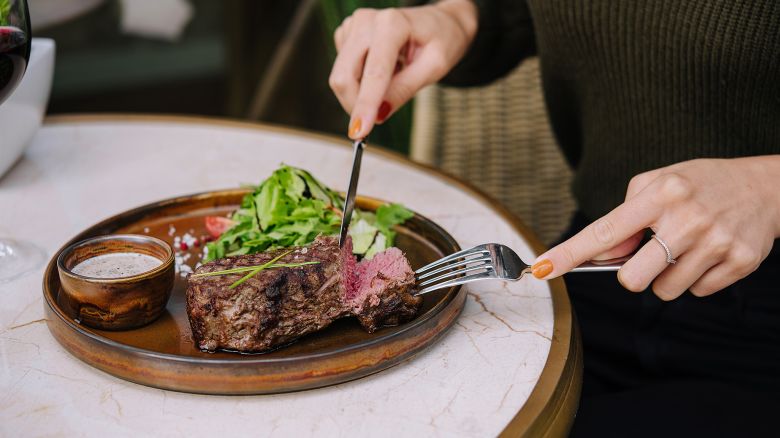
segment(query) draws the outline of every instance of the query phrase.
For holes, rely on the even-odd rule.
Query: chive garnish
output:
[[[293,251],[292,249],[281,254],[267,262],[261,265],[242,267],[219,271],[197,274],[193,275],[193,277],[197,277],[221,275],[247,272],[249,273],[229,286],[229,289],[233,289],[246,281],[264,269],[278,267],[298,267],[307,265],[318,264],[318,261],[313,261],[297,263],[285,263],[277,264],[276,262]]]
[[[262,265],[252,265],[248,266],[235,268],[224,270],[200,273],[191,275],[192,278],[206,277],[211,276],[225,275],[237,273],[242,273],[251,271]],[[275,268],[285,268],[283,267],[291,268],[309,265],[319,264],[319,261],[308,261],[310,262],[292,263],[276,263],[267,267],[268,269]]]

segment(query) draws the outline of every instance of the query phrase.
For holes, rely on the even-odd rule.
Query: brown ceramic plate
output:
[[[452,325],[464,306],[465,296],[457,287],[424,295],[424,303],[417,318],[402,325],[381,329],[372,334],[366,333],[353,318],[340,320],[323,330],[302,338],[292,345],[265,354],[247,355],[226,352],[204,353],[194,346],[185,309],[186,280],[178,275],[166,311],[159,319],[144,327],[125,331],[104,331],[83,326],[74,321],[73,312],[58,299],[61,289],[54,256],[44,274],[43,288],[48,327],[56,339],[75,356],[93,366],[121,378],[142,384],[172,390],[210,394],[257,394],[285,392],[315,388],[349,381],[386,369],[411,357],[433,343]],[[114,216],[82,232],[65,245],[91,237],[115,233],[148,234],[171,243],[175,236],[190,232],[195,236],[206,235],[203,218],[208,215],[224,215],[237,208],[246,190],[228,190],[181,197],[150,204]],[[426,218],[417,215],[398,228],[396,245],[404,251],[414,269],[460,249],[454,239],[444,230]],[[373,210],[383,202],[358,196],[357,203],[360,208]],[[190,255],[188,263],[193,266],[199,257],[201,247],[177,252]],[[171,234],[171,225],[176,231]]]

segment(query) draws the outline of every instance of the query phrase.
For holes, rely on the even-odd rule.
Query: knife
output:
[[[366,144],[361,140],[354,141],[354,152],[353,163],[344,205],[339,241],[339,246],[341,249],[346,241],[349,226],[354,208],[356,192],[357,188],[360,171],[362,155]]]

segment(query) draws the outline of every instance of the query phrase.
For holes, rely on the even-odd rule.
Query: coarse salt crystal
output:
[[[184,264],[181,267],[180,274],[182,277],[186,277],[187,274],[194,272],[192,268],[188,265]]]
[[[185,243],[189,246],[194,246],[197,241],[196,237],[189,233],[186,233],[182,236],[181,241]]]

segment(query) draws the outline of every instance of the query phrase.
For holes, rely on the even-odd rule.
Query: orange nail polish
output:
[[[392,108],[388,101],[383,101],[380,106],[377,113],[377,123],[381,123],[384,122],[390,113]]]
[[[360,118],[355,118],[351,124],[349,130],[348,135],[353,138],[356,138],[360,133],[362,125],[362,122]]]
[[[553,270],[553,264],[549,259],[545,259],[538,262],[532,266],[532,273],[536,278],[541,279],[545,277],[550,274]]]

